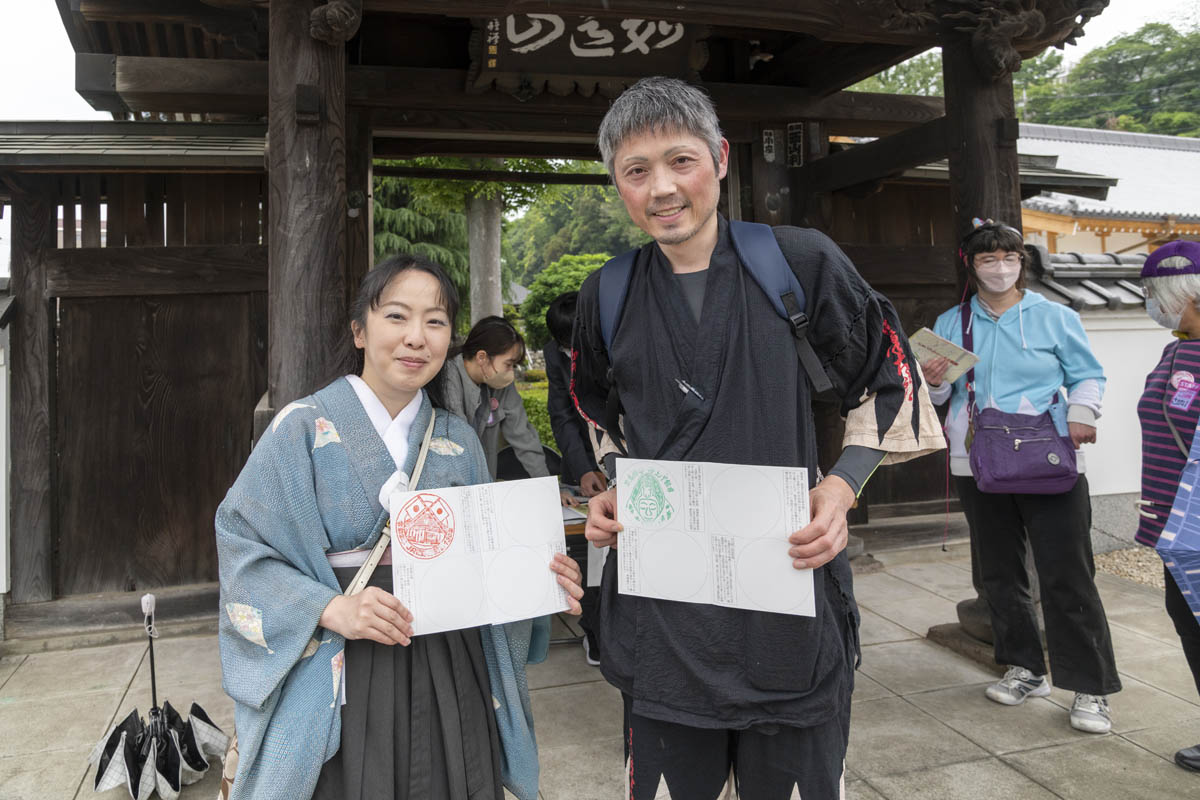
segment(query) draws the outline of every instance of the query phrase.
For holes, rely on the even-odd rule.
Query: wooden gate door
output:
[[[55,595],[147,588],[216,580],[217,566],[213,528],[214,511],[249,454],[253,406],[266,386],[266,253],[261,241],[261,176],[255,175],[107,176],[103,190],[108,206],[106,246],[85,234],[82,249],[72,248],[73,225],[48,267],[48,294],[58,297],[54,325],[58,353],[54,397]],[[64,179],[63,204],[81,189],[85,219],[100,219],[87,203],[99,201],[98,176]]]

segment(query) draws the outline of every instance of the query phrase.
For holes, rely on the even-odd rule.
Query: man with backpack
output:
[[[601,589],[600,634],[605,644],[602,674],[624,694],[626,766],[632,800],[669,795],[679,800],[786,798],[835,798],[842,780],[858,641],[858,614],[846,555],[847,512],[873,469],[944,447],[939,425],[894,308],[862,279],[833,241],[813,230],[730,223],[715,212],[729,151],[707,95],[680,80],[647,77],[614,101],[601,126],[598,146],[632,220],[655,241],[608,264],[589,277],[580,290],[573,350],[572,391],[580,414],[614,446],[637,458],[807,467],[816,484],[809,495],[813,521],[779,546],[796,569],[812,569],[817,614],[803,617],[620,595],[615,558],[608,558]],[[816,434],[812,414],[814,388],[838,403],[847,421],[843,455],[823,480],[818,480]],[[591,499],[586,536],[597,545],[621,546],[615,490]]]

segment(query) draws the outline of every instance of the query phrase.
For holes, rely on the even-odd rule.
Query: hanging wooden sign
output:
[[[606,96],[614,96],[641,77],[660,74],[694,81],[707,61],[706,28],[677,22],[641,19],[603,19],[591,16],[564,16],[553,14],[519,14],[476,20],[470,44],[472,62],[468,77],[468,91],[485,91],[493,87],[525,100],[545,90],[562,96],[576,91],[588,97],[598,90]]]

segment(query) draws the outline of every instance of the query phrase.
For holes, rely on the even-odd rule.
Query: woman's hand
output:
[[[597,495],[605,491],[607,487],[607,482],[603,474],[600,471],[596,470],[584,474],[580,480],[580,485],[581,491],[585,497],[589,498]]]
[[[788,538],[792,546],[789,551],[795,569],[815,569],[830,561],[845,548],[848,541],[848,526],[846,516],[855,501],[854,491],[843,479],[835,475],[829,475],[810,492],[811,522]]]
[[[585,528],[585,538],[599,548],[609,546],[615,548],[617,544],[617,535],[623,528],[616,519],[617,499],[615,489],[610,489],[591,498],[588,504],[588,513]]]
[[[1077,422],[1069,422],[1068,425],[1070,438],[1075,448],[1079,449],[1082,444],[1087,443],[1093,443],[1097,442],[1096,427]]]
[[[951,365],[950,359],[943,357],[938,357],[919,363],[925,379],[930,386],[939,386],[943,381],[945,374]]]
[[[576,498],[571,492],[560,489],[560,502],[563,507],[573,507],[576,503]]]
[[[564,554],[556,553],[550,565],[551,570],[557,573],[557,581],[568,594],[569,613],[578,617],[582,612],[580,601],[583,596],[582,575],[578,564],[575,560]]]
[[[386,645],[409,645],[413,634],[412,615],[395,596],[377,587],[368,587],[355,596],[339,595],[333,598],[321,614],[320,625],[350,640],[367,639]]]

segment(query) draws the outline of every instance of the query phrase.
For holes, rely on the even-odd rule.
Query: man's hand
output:
[[[584,474],[580,480],[580,488],[583,495],[589,498],[597,495],[605,491],[607,487],[607,482],[604,476],[600,471],[596,470]]]
[[[585,537],[597,547],[601,548],[606,546],[617,547],[617,535],[623,529],[616,519],[617,504],[616,489],[610,489],[591,498],[588,504],[588,513],[585,529]]]
[[[408,645],[413,634],[412,615],[395,596],[377,587],[368,587],[354,596],[339,595],[333,598],[321,614],[320,625],[351,640],[368,639],[386,645]]]
[[[846,547],[848,539],[847,513],[855,501],[855,495],[851,487],[841,477],[829,475],[809,493],[812,522],[788,538],[792,546],[789,551],[795,569],[815,569],[830,561]]]
[[[1069,422],[1068,425],[1070,438],[1075,448],[1079,449],[1082,444],[1087,443],[1095,443],[1097,440],[1096,427],[1077,422]]]
[[[577,500],[573,494],[566,490],[560,489],[560,502],[563,507],[572,507],[576,504]]]
[[[944,357],[936,357],[924,362],[920,362],[920,366],[925,379],[930,386],[940,386],[944,377],[951,364],[950,360]]]

